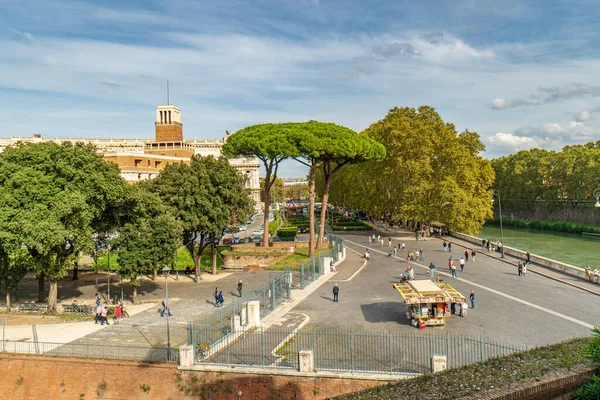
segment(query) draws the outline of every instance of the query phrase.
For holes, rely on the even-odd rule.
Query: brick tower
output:
[[[173,105],[162,105],[157,107],[156,111],[155,134],[155,142],[182,142],[183,140],[181,117],[180,111],[178,107]]]

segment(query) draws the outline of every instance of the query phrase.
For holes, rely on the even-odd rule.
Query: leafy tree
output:
[[[287,123],[279,124],[264,124],[249,126],[227,137],[227,141],[221,150],[226,157],[257,157],[262,163],[265,169],[265,175],[263,187],[264,199],[264,221],[263,246],[268,247],[269,238],[268,228],[268,222],[271,200],[271,192],[277,178],[277,171],[280,163],[288,157],[296,154],[296,150],[289,138],[294,125]]]
[[[282,178],[277,177],[271,187],[270,200],[272,202],[284,202],[284,186]],[[263,202],[265,198],[264,186],[265,184],[265,179],[261,177],[260,181],[261,199]]]
[[[175,216],[182,224],[182,242],[193,258],[196,272],[196,279],[199,283],[201,266],[200,262],[204,249],[222,235],[224,230],[233,218],[245,219],[252,209],[252,202],[249,196],[249,189],[245,188],[245,179],[235,168],[231,166],[226,158],[202,157],[197,155],[192,157],[190,165],[182,163],[167,165],[158,177],[148,183],[150,191],[158,194],[163,203],[172,209]]]
[[[444,122],[432,107],[424,106],[418,108],[392,108],[385,118],[371,125],[363,133],[386,146],[386,158],[381,162],[367,162],[359,166],[345,166],[333,184],[344,187],[344,193],[340,193],[340,187],[332,193],[332,202],[363,210],[377,216],[397,220],[408,220],[428,225],[434,221],[447,223],[451,228],[474,233],[491,214],[491,195],[489,190],[493,183],[494,174],[489,161],[483,159],[479,154],[484,148],[477,133],[468,131],[457,134],[454,125]]]
[[[385,148],[373,139],[360,135],[348,128],[331,123],[326,123],[314,121],[298,124],[299,129],[294,137],[295,143],[302,159],[298,160],[309,167],[309,192],[311,231],[310,255],[313,256],[314,203],[315,199],[316,173],[318,169],[323,169],[324,185],[322,199],[322,209],[320,219],[320,227],[317,246],[321,248],[323,240],[329,192],[332,175],[347,164],[363,162],[369,160],[381,160],[385,155]]]
[[[285,186],[285,200],[288,201],[292,200],[299,201],[308,199],[309,189],[308,184],[304,183],[297,183]]]
[[[0,156],[0,230],[8,232],[24,245],[39,276],[46,276],[50,281],[48,304],[51,311],[57,308],[58,280],[64,277],[82,250],[91,246],[92,233],[112,224],[116,219],[113,211],[123,205],[122,196],[127,185],[120,176],[118,166],[103,160],[92,145],[64,143],[29,143],[7,148]]]
[[[11,308],[11,299],[10,292],[17,287],[18,284],[23,278],[31,267],[31,258],[26,250],[21,248],[20,243],[16,242],[7,236],[5,232],[0,235],[0,286],[5,293],[7,308]]]
[[[165,265],[173,263],[178,249],[181,243],[182,225],[170,212],[150,218],[143,217],[134,223],[129,223],[125,225],[116,241],[119,259],[119,275],[129,280],[133,290],[133,302],[136,303],[137,289],[141,283],[141,278],[148,270],[155,271]]]

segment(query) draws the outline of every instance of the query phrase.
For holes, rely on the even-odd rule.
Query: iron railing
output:
[[[406,334],[391,332],[342,332],[301,330],[296,333],[258,329],[236,335],[229,335],[230,339],[216,350],[204,347],[197,354],[195,363],[234,366],[245,366],[267,368],[298,369],[298,354],[300,350],[313,350],[314,368],[318,371],[334,371],[354,373],[395,374],[418,374],[431,372],[431,360],[433,355],[446,355],[448,368],[454,368],[526,350],[526,346],[490,341],[482,337],[458,336],[447,334]]]
[[[6,340],[0,341],[0,351],[8,353],[29,354],[33,354],[51,356],[70,357],[90,359],[100,359],[123,360],[153,362],[168,362],[179,363],[179,353],[177,349],[162,347],[149,347],[117,346],[105,344],[101,345],[96,344],[76,343],[29,342]]]

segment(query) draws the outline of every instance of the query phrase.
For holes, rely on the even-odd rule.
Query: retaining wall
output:
[[[556,271],[580,278],[585,280],[585,272],[583,268],[578,267],[531,253],[531,263],[543,266]],[[482,251],[481,248],[482,239],[461,233],[455,232],[451,232],[450,235],[458,239],[474,244],[474,248],[480,252]],[[504,251],[505,255],[512,256],[525,261],[526,251],[524,251],[506,246],[504,246]]]

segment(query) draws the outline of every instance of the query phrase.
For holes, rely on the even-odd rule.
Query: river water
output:
[[[586,264],[590,264],[592,268],[596,267],[600,268],[600,260],[599,256],[600,244],[600,238],[591,238],[576,234],[556,232],[550,232],[519,228],[504,228],[504,245],[532,253],[583,268]],[[500,239],[500,230],[499,226],[487,225],[482,228],[477,237],[484,238],[494,242]]]

